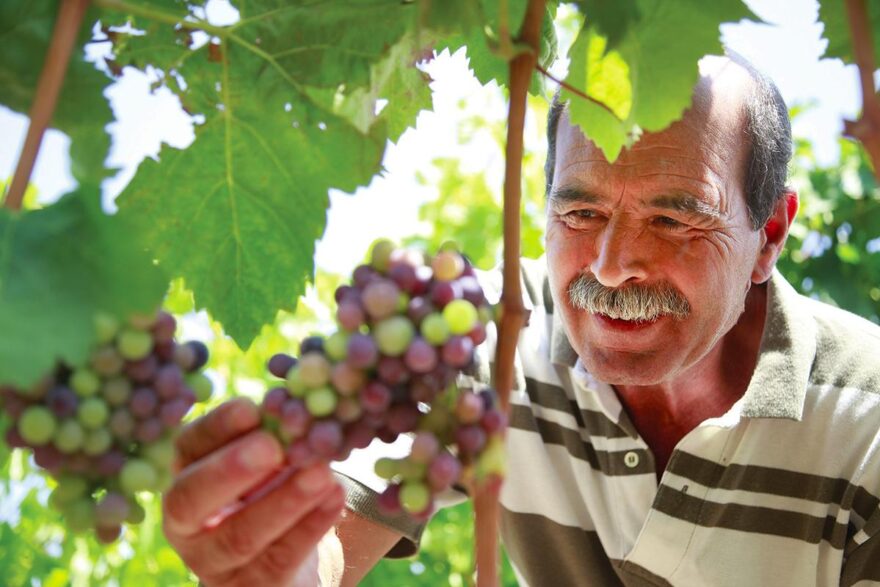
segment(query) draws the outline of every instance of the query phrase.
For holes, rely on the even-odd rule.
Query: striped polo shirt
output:
[[[531,311],[529,324],[520,337],[508,437],[508,474],[501,496],[501,536],[521,585],[547,585],[815,586],[880,584],[880,328],[862,318],[798,295],[777,271],[769,281],[767,317],[757,365],[745,395],[723,416],[704,421],[678,443],[658,485],[653,454],[632,424],[612,387],[592,377],[578,360],[554,315],[542,261],[524,262],[525,289]],[[405,452],[405,448],[376,445],[337,468],[347,476],[348,507],[405,535],[391,555],[412,553],[423,529],[405,518],[387,519],[376,512],[375,497],[382,483],[368,472],[368,463],[383,451]],[[487,291],[498,290],[501,276],[484,279]]]

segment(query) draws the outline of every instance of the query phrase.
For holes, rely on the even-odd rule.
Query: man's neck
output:
[[[712,350],[696,364],[669,381],[650,386],[615,386],[615,390],[634,425],[655,455],[658,479],[662,474],[674,448],[683,437],[705,420],[723,415],[746,391],[756,364],[766,316],[767,284],[753,286],[747,296],[744,312],[732,329],[722,337]]]

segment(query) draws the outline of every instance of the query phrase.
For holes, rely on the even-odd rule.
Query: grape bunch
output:
[[[32,449],[35,462],[57,481],[49,503],[63,513],[67,526],[76,533],[94,528],[98,540],[110,544],[121,535],[123,523],[138,524],[146,514],[136,498],[140,491],[161,491],[169,486],[174,455],[173,436],[193,404],[211,396],[211,382],[201,371],[208,358],[207,348],[200,342],[175,343],[176,320],[169,314],[160,312],[154,315],[131,317],[125,325],[106,313],[95,316],[96,342],[86,365],[72,366],[61,364],[31,388],[0,387],[0,405],[14,423],[7,429],[5,442],[12,448]]]
[[[298,358],[281,353],[270,358],[268,370],[285,383],[268,391],[261,406],[265,424],[285,444],[289,464],[300,468],[316,461],[345,460],[353,449],[364,448],[377,438],[390,444],[401,434],[415,433],[413,453],[406,461],[393,466],[382,460],[379,473],[393,482],[382,501],[390,511],[404,510],[414,516],[430,516],[435,495],[475,472],[481,472],[482,455],[494,452],[488,449],[500,443],[505,421],[490,390],[478,394],[456,387],[457,375],[474,367],[474,348],[486,339],[486,326],[494,315],[471,266],[456,250],[442,250],[427,264],[417,251],[397,249],[388,241],[379,241],[372,249],[369,262],[354,269],[352,283],[336,289],[338,330],[326,337],[314,336],[302,341]],[[500,447],[493,458],[497,465]]]

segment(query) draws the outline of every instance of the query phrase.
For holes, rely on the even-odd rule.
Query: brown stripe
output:
[[[672,584],[660,576],[653,573],[647,569],[631,561],[612,561],[619,574],[623,579],[627,587],[672,587]]]
[[[668,466],[669,471],[697,482],[708,487],[756,492],[795,498],[826,504],[838,504],[844,509],[852,509],[865,520],[880,506],[880,500],[861,487],[852,484],[847,480],[783,469],[754,465],[731,464],[726,466],[682,451],[675,452]]]
[[[845,560],[840,583],[841,587],[850,587],[861,581],[869,581],[880,582],[880,534],[875,534],[872,538],[854,550]]]
[[[564,388],[553,384],[538,381],[526,376],[526,390],[531,402],[540,406],[568,413],[572,415],[580,428],[586,430],[589,435],[611,438],[629,437],[626,431],[602,413],[597,411],[582,409],[573,398],[568,397]]]
[[[739,504],[722,504],[704,500],[691,496],[686,493],[661,485],[652,508],[674,517],[705,527],[718,527],[747,532],[773,535],[793,538],[816,544],[823,540],[828,541],[833,548],[843,549],[847,535],[847,525],[838,523],[833,516],[817,517],[801,513],[756,506],[747,506]]]
[[[653,473],[655,469],[653,455],[641,448],[617,451],[597,451],[592,443],[584,440],[578,431],[560,425],[535,416],[528,407],[514,404],[511,407],[510,427],[539,434],[543,443],[564,446],[571,457],[588,462],[591,467],[611,476]],[[626,467],[623,457],[630,452],[635,452],[639,458],[638,466],[632,468]]]
[[[522,573],[526,583],[535,587],[558,587],[592,585],[606,587],[623,586],[608,558],[596,533],[575,527],[565,526],[539,515],[514,512],[502,507],[501,516],[501,532],[505,547],[513,565]]]

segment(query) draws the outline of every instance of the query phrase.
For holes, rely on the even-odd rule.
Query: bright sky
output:
[[[487,136],[464,148],[457,143],[457,122],[475,112],[494,120],[505,118],[505,105],[496,87],[484,88],[468,73],[464,54],[442,55],[426,66],[434,81],[434,111],[420,114],[416,129],[406,132],[397,146],[389,146],[384,163],[385,171],[374,178],[373,183],[351,195],[332,193],[326,233],[317,249],[316,260],[323,268],[345,274],[361,258],[369,243],[380,235],[395,238],[414,233],[419,205],[436,194],[433,189],[416,183],[415,170],[428,171],[434,158],[455,156],[462,158],[466,170],[487,169],[501,192],[501,170],[503,162]],[[826,43],[820,40],[822,26],[816,23],[817,7],[815,0],[751,0],[746,3],[769,24],[743,23],[722,27],[723,41],[776,81],[788,105],[812,103],[816,106],[795,120],[794,133],[813,140],[820,162],[833,163],[837,156],[836,138],[840,135],[842,117],[855,117],[859,107],[856,70],[836,60],[817,61]],[[150,78],[130,70],[106,92],[118,121],[109,127],[114,143],[107,164],[121,168],[118,175],[104,183],[105,201],[112,208],[112,201],[132,177],[140,161],[147,156],[156,157],[162,142],[181,149],[193,140],[192,124],[168,90],[149,93]],[[67,155],[69,141],[58,131],[48,131],[32,178],[43,201],[52,201],[75,185],[71,176]],[[11,176],[26,129],[26,118],[0,107],[0,177]],[[542,139],[527,129],[527,148],[540,149]],[[229,11],[220,8],[211,20],[229,18]]]

